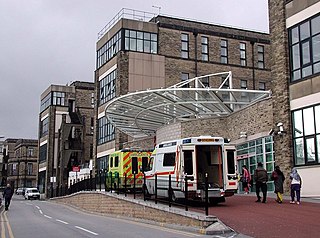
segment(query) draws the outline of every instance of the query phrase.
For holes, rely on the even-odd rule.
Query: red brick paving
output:
[[[320,237],[320,203],[303,202],[299,205],[295,204],[290,204],[288,200],[281,204],[275,202],[274,198],[268,198],[266,204],[260,203],[255,203],[256,197],[249,195],[237,195],[232,197],[228,197],[225,203],[209,208],[209,215],[216,215],[222,222],[238,232],[253,237],[260,238],[283,237],[287,238]]]

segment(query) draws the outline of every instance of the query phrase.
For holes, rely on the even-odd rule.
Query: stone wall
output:
[[[206,216],[199,213],[189,212],[182,209],[174,208],[159,204],[155,204],[150,202],[136,199],[136,200],[122,195],[100,192],[80,192],[64,197],[62,197],[51,199],[55,202],[70,205],[90,212],[103,214],[111,216],[119,216],[128,219],[128,218],[141,219],[151,222],[157,222],[163,224],[172,224],[190,227],[194,227],[196,229],[205,229],[214,223],[218,223],[219,222],[217,218],[213,216]]]

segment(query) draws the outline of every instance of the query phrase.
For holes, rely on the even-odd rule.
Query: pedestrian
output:
[[[7,186],[4,190],[3,193],[3,197],[5,200],[5,210],[8,210],[12,196],[13,196],[13,191],[10,185],[11,184],[7,184]]]
[[[274,181],[275,190],[273,191],[276,193],[277,197],[276,201],[279,203],[282,203],[283,201],[283,195],[282,197],[283,191],[283,182],[284,184],[285,177],[282,171],[281,171],[279,166],[276,166],[274,171],[272,172],[271,179],[272,180]]]
[[[254,173],[254,177],[256,184],[256,192],[257,198],[256,202],[261,202],[260,189],[261,189],[263,196],[263,198],[262,203],[266,203],[267,191],[267,185],[268,177],[267,172],[263,167],[262,163],[260,162],[258,162],[258,166],[255,171]]]
[[[245,190],[245,194],[248,194],[249,193],[249,189],[251,180],[251,175],[249,171],[246,166],[247,165],[243,165],[242,168],[242,173],[241,180],[243,187],[244,192]]]
[[[290,203],[293,204],[295,204],[295,196],[296,194],[297,200],[296,204],[300,205],[300,193],[302,184],[302,180],[296,168],[293,168],[291,174],[290,173],[291,185],[291,199]]]

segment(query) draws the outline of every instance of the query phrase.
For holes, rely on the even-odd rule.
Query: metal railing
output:
[[[61,186],[54,189],[51,194],[51,197],[56,197],[68,195],[82,191],[99,191],[121,194],[132,198],[133,199],[140,199],[154,201],[155,204],[159,203],[168,204],[169,207],[174,206],[184,207],[187,212],[190,207],[204,211],[208,216],[210,203],[212,203],[209,198],[208,191],[209,193],[209,187],[212,188],[212,183],[209,182],[206,176],[203,181],[195,181],[187,176],[182,180],[180,185],[183,186],[184,197],[176,198],[174,194],[178,190],[171,185],[175,184],[177,187],[177,181],[172,181],[170,174],[167,178],[162,175],[160,179],[156,174],[153,181],[154,187],[154,194],[150,195],[146,189],[146,177],[144,176],[133,174],[133,176],[127,177],[128,176],[121,177],[116,174],[106,173],[101,173],[96,176],[88,179],[85,179],[74,184],[69,187],[65,186],[66,187]],[[198,187],[202,189],[205,196],[198,200],[194,200],[194,191],[189,191],[189,187],[190,183],[197,184]]]

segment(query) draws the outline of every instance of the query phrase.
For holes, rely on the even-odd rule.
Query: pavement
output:
[[[209,215],[213,215],[217,217],[226,225],[236,232],[232,235],[220,236],[212,236],[215,237],[238,237],[275,238],[282,237],[289,238],[320,237],[320,198],[302,198],[300,205],[294,204],[290,204],[290,198],[284,195],[284,201],[282,204],[278,204],[275,200],[275,193],[268,193],[267,202],[265,203],[256,203],[256,197],[254,192],[249,194],[239,194],[227,198],[226,202],[209,208]]]

